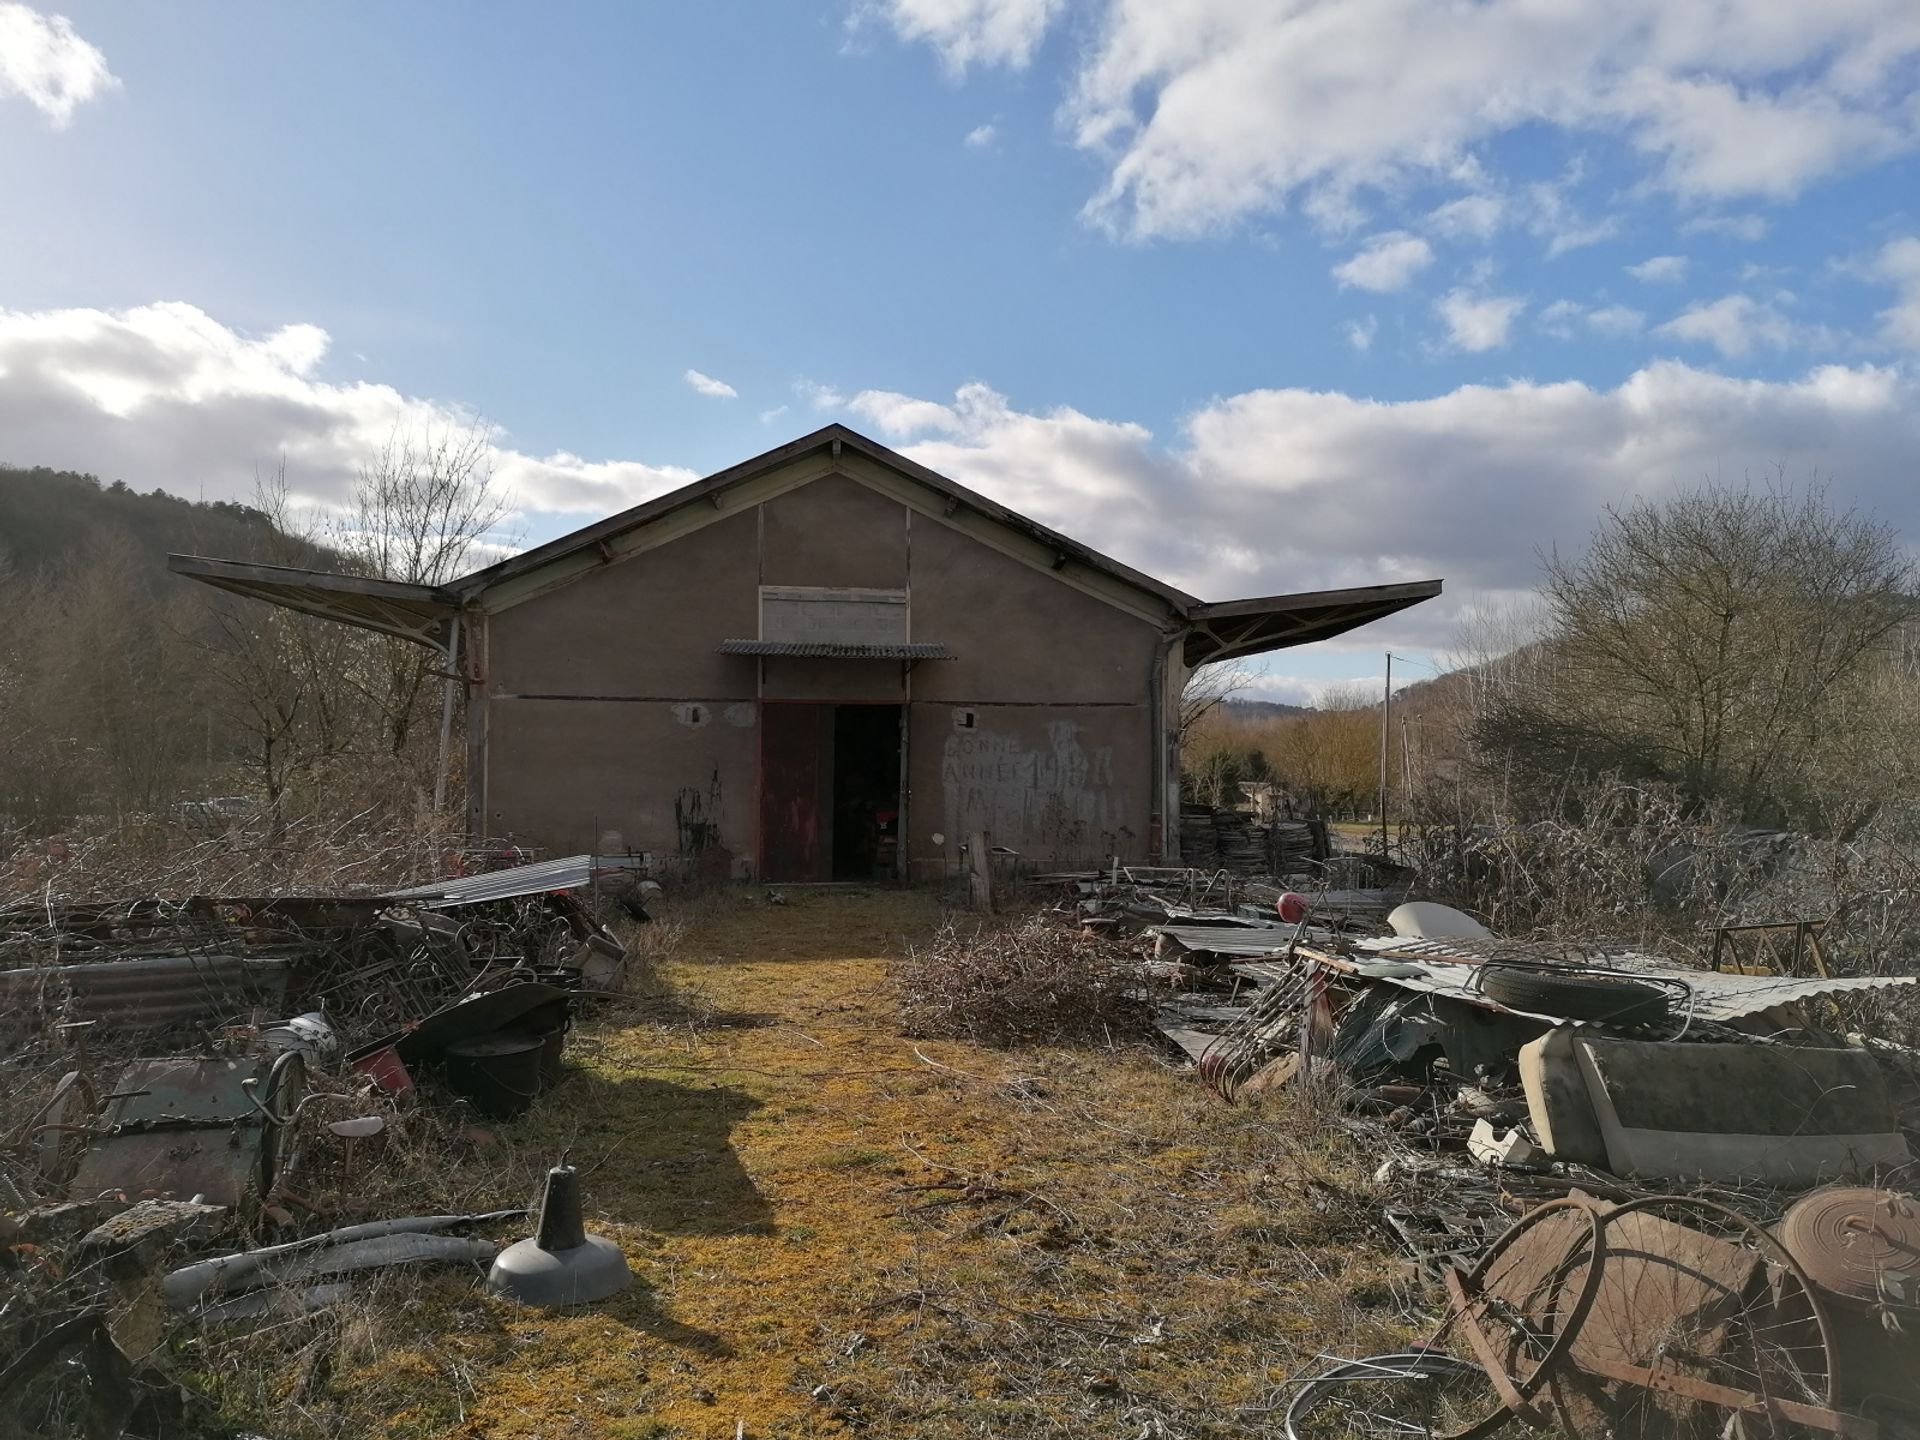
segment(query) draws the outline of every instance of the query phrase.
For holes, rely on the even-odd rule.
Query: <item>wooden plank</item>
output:
[[[994,904],[990,836],[985,830],[973,832],[968,842],[969,892],[970,908],[980,912],[992,912]]]

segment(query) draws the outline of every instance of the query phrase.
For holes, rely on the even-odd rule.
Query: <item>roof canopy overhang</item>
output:
[[[1441,593],[1442,580],[1424,581],[1197,604],[1192,610],[1183,644],[1183,659],[1188,667],[1235,659],[1328,639],[1397,612]]]
[[[834,473],[846,475],[1158,626],[1189,668],[1329,639],[1440,594],[1442,582],[1435,580],[1207,603],[1019,514],[844,426],[836,424],[438,588],[292,568],[170,555],[170,569],[210,585],[295,610],[446,649],[462,606],[490,612],[592,573],[603,565],[638,559],[651,544],[663,544],[756,501]]]
[[[228,592],[260,600],[292,610],[397,637],[442,650],[448,647],[459,604],[453,593],[437,587],[278,566],[170,554],[167,565],[171,571]]]

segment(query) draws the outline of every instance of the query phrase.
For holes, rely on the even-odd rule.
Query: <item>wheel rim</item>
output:
[[[1548,1389],[1557,1421],[1574,1440],[1645,1440],[1721,1436],[1732,1414],[1746,1440],[1770,1440],[1803,1430],[1794,1415],[1832,1408],[1837,1379],[1826,1313],[1814,1286],[1785,1247],[1752,1220],[1721,1204],[1678,1197],[1648,1197],[1600,1215],[1604,1261],[1595,1302]]]
[[[1490,1432],[1512,1414],[1531,1421],[1532,1400],[1572,1344],[1597,1294],[1604,1267],[1593,1262],[1605,1252],[1599,1217],[1585,1200],[1569,1197],[1536,1207],[1496,1239],[1471,1270],[1450,1280],[1454,1303],[1431,1344],[1433,1349],[1481,1368],[1489,1383],[1483,1414],[1441,1435],[1441,1440],[1471,1440]]]

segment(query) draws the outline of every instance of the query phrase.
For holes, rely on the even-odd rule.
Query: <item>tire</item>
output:
[[[1509,1008],[1573,1020],[1595,1021],[1623,1027],[1660,1025],[1669,1018],[1672,1004],[1668,993],[1657,986],[1619,977],[1578,975],[1487,963],[1480,979],[1483,994]]]

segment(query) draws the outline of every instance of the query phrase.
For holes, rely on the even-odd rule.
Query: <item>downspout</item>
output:
[[[434,789],[433,808],[436,815],[444,809],[446,795],[454,705],[454,687],[458,680],[458,670],[462,617],[457,611],[452,618],[448,643],[443,653],[444,659],[442,708]]]

